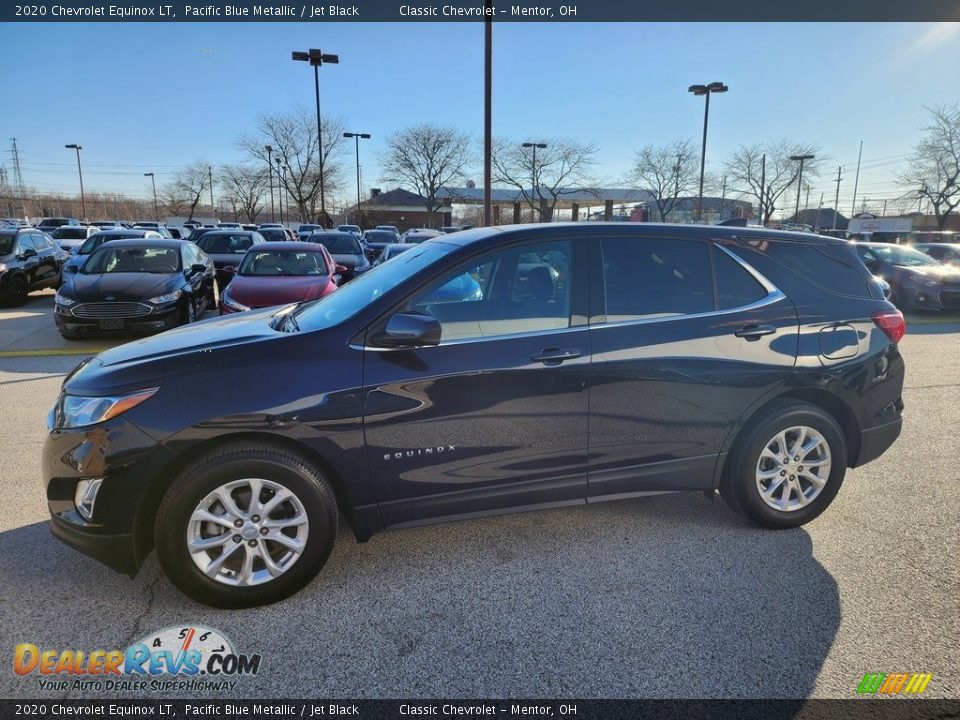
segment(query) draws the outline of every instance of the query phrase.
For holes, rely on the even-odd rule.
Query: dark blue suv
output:
[[[824,511],[839,491],[847,468],[866,464],[889,448],[901,431],[903,364],[897,345],[905,325],[848,243],[814,235],[728,227],[574,223],[476,229],[430,240],[369,271],[323,299],[205,321],[104,352],[71,372],[51,413],[43,463],[53,532],[60,539],[122,572],[134,574],[153,547],[165,572],[183,592],[205,603],[231,608],[273,602],[300,590],[319,572],[332,549],[341,513],[360,542],[381,530],[465,517],[679,491],[715,492],[754,524],[774,529],[801,526]]]

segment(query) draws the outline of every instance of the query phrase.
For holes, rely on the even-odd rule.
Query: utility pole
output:
[[[723,175],[722,182],[721,197],[721,201],[719,215],[719,222],[723,222],[724,218],[725,200],[725,193],[727,177]]]
[[[851,206],[852,215],[856,215],[856,200],[860,170],[862,154],[863,141],[861,139],[860,144],[860,149],[858,155],[858,159],[853,196],[852,207]]]
[[[886,212],[887,204],[887,199],[884,199],[884,202],[881,216],[884,217]]]
[[[760,226],[766,226],[765,217],[765,203],[766,193],[765,180],[766,158],[765,152],[762,157],[761,185],[760,200]]]
[[[17,193],[20,199],[22,219],[26,220],[25,194],[25,190],[17,145],[16,138],[12,138],[12,157],[14,165],[14,174]]]
[[[492,174],[491,158],[492,154],[492,25],[493,4],[491,0],[485,0],[484,47],[484,176],[483,221],[484,227],[490,227],[492,220],[491,190]]]
[[[832,229],[835,230],[837,229],[837,216],[839,204],[839,194],[842,170],[842,166],[838,166],[836,193],[834,208],[833,213],[833,218]]]
[[[822,191],[821,194],[816,216],[814,231],[815,233],[819,231],[819,224],[820,218],[823,202],[824,193]]]
[[[213,184],[212,171],[212,167],[208,165],[208,175],[210,196],[210,200],[211,212],[214,216],[213,220],[216,220],[216,213],[214,205]]]

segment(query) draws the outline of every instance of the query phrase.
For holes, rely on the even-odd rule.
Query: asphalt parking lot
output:
[[[230,697],[546,697],[562,699],[660,697],[851,697],[865,672],[933,672],[925,696],[960,697],[960,566],[956,554],[960,531],[960,437],[960,325],[927,318],[911,325],[901,347],[907,363],[905,431],[894,447],[875,463],[850,471],[838,498],[825,514],[801,530],[770,532],[750,528],[721,503],[696,494],[661,496],[389,532],[360,545],[344,530],[326,568],[305,591],[277,605],[245,611],[220,611],[195,604],[173,589],[151,556],[135,580],[121,576],[59,543],[49,534],[38,468],[46,414],[66,373],[104,342],[59,343],[42,326],[52,300],[38,294],[22,309],[0,311],[0,422],[4,435],[0,456],[8,500],[0,505],[0,616],[5,654],[22,641],[57,649],[118,649],[156,629],[197,624],[222,630],[240,651],[264,656],[260,675],[239,679]],[[15,676],[9,669],[0,672],[0,696],[21,698],[78,697],[85,694],[41,691],[36,678]]]

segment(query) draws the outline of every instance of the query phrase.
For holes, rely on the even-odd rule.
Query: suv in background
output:
[[[68,375],[50,415],[42,465],[52,530],[58,538],[124,573],[134,574],[154,546],[162,569],[180,590],[199,601],[227,608],[275,602],[304,588],[328,561],[342,516],[360,542],[387,528],[677,491],[718,492],[733,509],[761,528],[796,528],[818,517],[839,493],[847,469],[870,462],[891,447],[902,429],[904,363],[896,345],[905,330],[903,316],[884,297],[850,244],[807,234],[709,226],[618,223],[553,223],[476,229],[421,244],[319,300],[243,313],[106,350]],[[784,538],[755,538],[774,554]],[[209,393],[211,386],[243,391]]]
[[[46,232],[51,232],[57,228],[65,225],[74,226],[80,226],[81,224],[77,218],[70,217],[66,218],[44,218],[36,227],[40,230]]]
[[[33,228],[0,228],[0,297],[5,304],[19,306],[26,303],[29,292],[42,289],[59,287],[62,275],[61,269],[68,256],[46,235]]]
[[[57,244],[62,249],[68,252],[72,252],[76,247],[80,245],[91,235],[102,229],[95,226],[81,226],[63,225],[53,230],[49,235]]]

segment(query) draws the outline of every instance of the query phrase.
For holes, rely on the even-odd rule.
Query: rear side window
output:
[[[813,283],[821,288],[837,294],[866,298],[874,297],[863,274],[864,270],[854,251],[848,247],[822,245],[813,243],[775,241],[769,243],[768,253],[806,280]]]
[[[696,241],[648,238],[615,238],[602,240],[603,268],[606,299],[607,322],[614,322],[707,312],[714,311],[714,297],[709,248],[706,243]]]
[[[745,268],[723,251],[714,247],[713,256],[717,290],[718,310],[728,310],[746,306],[761,300],[768,294],[766,290]]]

